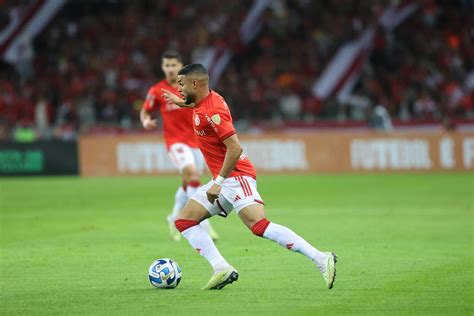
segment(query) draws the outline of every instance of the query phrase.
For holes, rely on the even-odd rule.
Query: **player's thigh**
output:
[[[205,219],[210,217],[211,215],[208,211],[203,205],[192,199],[189,199],[185,206],[183,208],[180,212],[177,218],[180,219],[194,220],[199,222]]]
[[[191,201],[200,205],[202,210],[203,208],[209,214],[206,214],[206,218],[212,216],[216,215],[220,215],[225,217],[233,210],[233,205],[222,195],[218,198],[214,204],[210,203],[207,198],[207,192],[214,183],[213,181],[209,181],[209,182],[200,187],[191,197],[190,200]]]
[[[226,199],[231,202],[236,212],[245,224],[246,226],[250,228],[257,222],[265,217],[264,207],[264,203],[257,189],[257,185],[256,180],[248,176],[237,176],[235,177],[231,177],[225,180],[222,188],[221,193]]]
[[[243,223],[250,229],[259,221],[265,218],[265,212],[264,207],[263,205],[259,203],[255,203],[247,206],[242,209],[238,212],[238,214]]]
[[[195,165],[195,160],[193,152],[191,148],[187,145],[183,143],[174,143],[169,149],[169,155],[173,163],[180,172],[181,174],[186,169],[187,172],[192,172],[197,173]]]

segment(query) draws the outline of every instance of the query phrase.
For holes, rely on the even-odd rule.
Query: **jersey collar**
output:
[[[198,103],[195,107],[196,108],[200,107],[202,104],[206,103],[209,98],[210,98],[212,93],[213,93],[212,89],[209,89],[209,94]]]

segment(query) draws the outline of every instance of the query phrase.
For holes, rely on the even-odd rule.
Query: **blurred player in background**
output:
[[[155,110],[159,110],[162,118],[165,142],[171,159],[182,175],[182,185],[176,190],[174,205],[171,214],[167,215],[167,220],[169,227],[169,232],[172,239],[178,241],[182,235],[176,229],[174,223],[177,215],[187,202],[189,197],[193,195],[201,185],[199,177],[203,170],[204,166],[204,161],[201,152],[199,151],[192,126],[192,109],[179,107],[172,102],[166,101],[163,97],[163,87],[178,94],[177,73],[183,67],[181,55],[178,52],[169,50],[164,52],[161,57],[161,68],[165,75],[165,79],[162,80],[149,89],[146,100],[143,105],[140,115],[141,122],[146,130],[150,130],[157,127],[157,120],[152,118],[151,113]],[[214,240],[219,237],[208,221],[205,221],[200,224]]]
[[[336,254],[329,252],[322,252],[318,250],[301,237],[287,227],[268,221],[265,216],[264,203],[257,190],[256,173],[252,164],[248,158],[242,154],[242,149],[233,125],[230,111],[224,99],[217,93],[209,89],[209,78],[206,68],[200,64],[190,64],[181,69],[178,74],[179,90],[181,97],[164,88],[164,98],[180,106],[192,107],[194,109],[192,124],[196,134],[196,138],[207,164],[213,175],[213,180],[198,189],[181,211],[175,223],[177,228],[195,249],[208,260],[214,271],[210,280],[202,289],[220,289],[238,279],[238,272],[225,260],[216,247],[209,234],[198,224],[203,220],[217,214],[226,216],[234,209],[244,223],[255,235],[269,239],[292,251],[301,253],[313,261],[323,276],[329,289],[333,287],[336,271]]]

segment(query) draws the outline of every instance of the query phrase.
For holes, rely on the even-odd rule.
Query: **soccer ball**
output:
[[[180,268],[178,264],[173,260],[166,258],[162,258],[154,261],[149,268],[149,280],[152,285],[157,288],[164,288],[171,289],[177,287],[180,282],[182,277],[182,273]]]

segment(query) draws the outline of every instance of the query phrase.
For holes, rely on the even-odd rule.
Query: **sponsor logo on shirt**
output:
[[[206,116],[205,116],[207,121],[212,127],[217,134],[217,129],[216,125],[212,119],[206,114]],[[213,117],[217,115],[219,118],[219,124],[220,122],[220,116],[217,114],[213,116]]]
[[[194,120],[195,125],[198,126],[200,124],[200,120],[198,115],[196,113]]]
[[[205,117],[208,123],[214,128],[215,128],[215,124],[214,123],[206,113]]]
[[[204,130],[196,130],[195,128],[195,133],[199,136],[205,136],[206,134]]]

